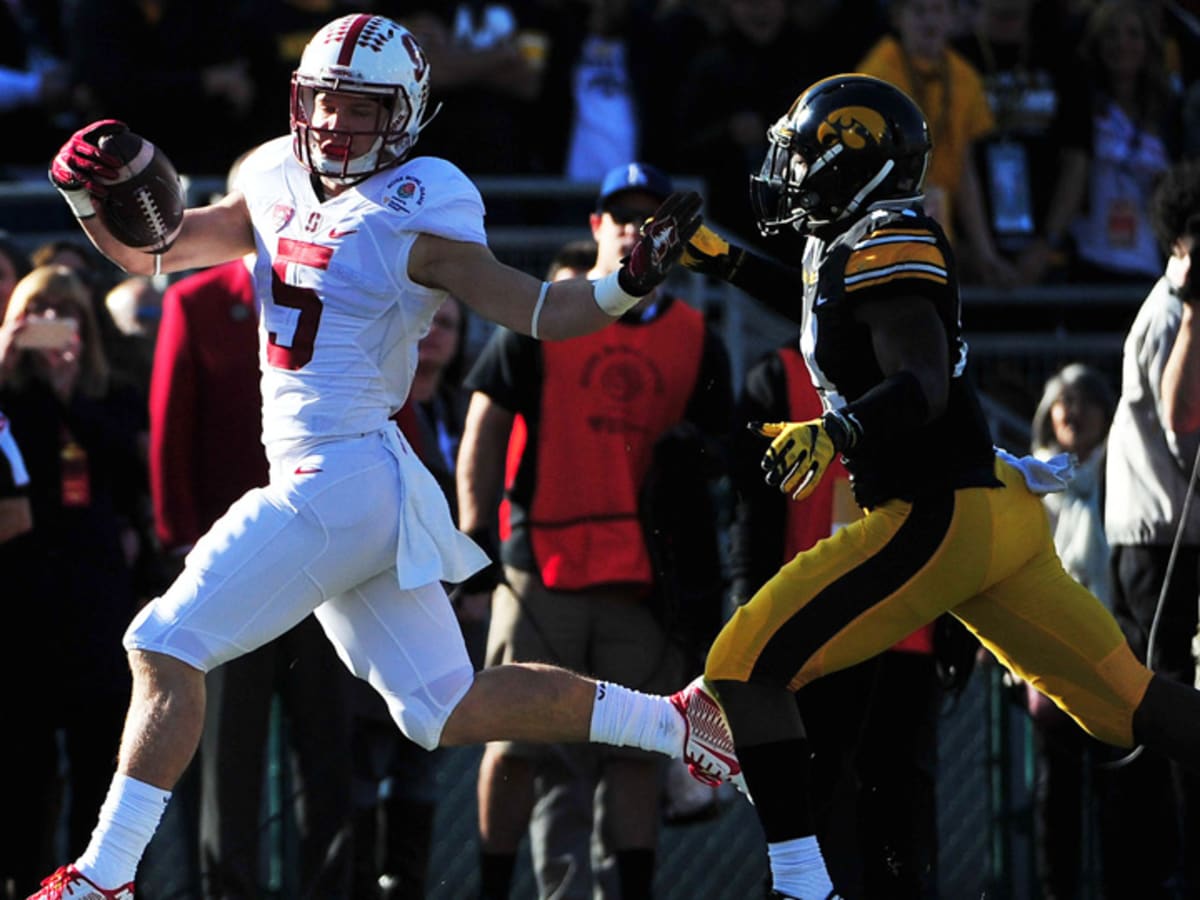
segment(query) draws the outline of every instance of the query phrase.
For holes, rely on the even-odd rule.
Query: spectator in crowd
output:
[[[787,0],[724,0],[727,28],[691,61],[679,83],[675,113],[679,166],[705,178],[707,184],[706,215],[743,240],[758,239],[745,182],[734,174],[743,172],[747,178],[756,168],[766,148],[765,131],[773,117],[806,86],[818,78],[849,68],[853,59],[837,64],[838,42],[820,39],[823,32],[809,33],[793,20]],[[807,49],[802,55],[795,51],[801,45]]]
[[[1200,291],[1200,271],[1193,265],[1200,228],[1200,162],[1176,164],[1156,188],[1150,219],[1167,261],[1164,272],[1143,303],[1125,340],[1120,393],[1107,443],[1104,528],[1112,551],[1113,611],[1136,655],[1163,678],[1185,685],[1194,684],[1197,670],[1193,641],[1197,633],[1197,598],[1200,594],[1200,504],[1196,503],[1196,461],[1200,456],[1200,318],[1195,314]],[[1200,783],[1195,772],[1184,770],[1148,742],[1143,754],[1110,774],[1102,796],[1102,823],[1107,897],[1168,897],[1171,884],[1181,885],[1185,897],[1200,892],[1200,830]]]
[[[356,679],[351,687],[354,830],[354,876],[351,895],[356,898],[377,897],[386,900],[424,897],[437,799],[440,751],[428,752],[395,730],[385,703],[366,683]],[[417,366],[409,398],[395,418],[409,442],[439,484],[457,522],[455,463],[466,414],[467,394],[462,388],[467,314],[459,300],[449,295],[435,314],[428,333],[419,341]],[[458,614],[475,668],[482,666],[482,633],[478,622],[463,621],[461,609]]]
[[[349,678],[315,619],[309,616],[271,642],[208,673],[204,730],[194,779],[198,782],[198,832],[202,895],[207,900],[259,896],[264,833],[261,813],[268,737],[277,698],[282,712],[283,759],[296,762],[294,817],[299,839],[295,890],[315,896],[348,896],[350,879],[350,763]],[[267,483],[268,465],[261,440],[261,399],[256,335],[259,311],[247,262],[237,259],[176,280],[165,292],[150,389],[150,474],[158,539],[178,575],[185,556],[222,513],[243,494]],[[238,167],[229,172],[230,190]]]
[[[815,836],[809,744],[791,694],[823,676],[873,657],[914,629],[950,611],[1014,674],[1036,685],[1096,738],[1122,748],[1140,742],[1186,764],[1200,758],[1200,692],[1147,669],[1138,661],[1109,610],[1061,567],[1040,496],[1066,487],[1070,459],[1017,458],[997,449],[971,384],[952,252],[938,223],[919,211],[931,143],[929,127],[913,99],[883,80],[852,73],[812,85],[771,129],[771,148],[753,185],[762,228],[791,227],[808,237],[801,271],[805,358],[826,412],[805,422],[762,423],[757,431],[769,440],[761,464],[768,482],[796,500],[808,499],[837,455],[852,473],[855,501],[867,514],[788,562],[726,623],[709,652],[705,675],[724,707],[748,790],[766,835],[774,893],[781,898],[824,896],[833,888]],[[742,285],[772,283],[786,296],[798,275],[701,229],[688,244],[699,268]],[[859,123],[874,122],[873,141],[854,128],[822,139],[829,123],[850,108]]]
[[[895,33],[884,36],[855,67],[856,71],[882,78],[911,96],[928,120],[934,148],[930,158],[924,201],[925,212],[937,221],[946,231],[963,260],[966,277],[992,284],[1012,284],[1017,272],[998,254],[985,215],[978,175],[973,163],[975,143],[992,131],[995,125],[980,73],[950,45],[956,0],[895,0],[890,6]],[[966,242],[955,240],[960,233]]]
[[[1059,150],[1053,128],[1061,103],[1062,81],[1070,60],[1071,35],[1060,26],[1052,4],[1039,0],[981,0],[973,28],[955,39],[953,46],[980,74],[995,124],[993,132],[976,140],[974,159],[994,241],[1000,253],[1012,261],[1036,238],[1038,223],[1044,221],[1057,174]]]
[[[105,293],[114,283],[120,273],[85,241],[75,239],[55,238],[37,245],[30,254],[32,266],[62,265],[72,270],[84,283],[88,289],[93,308],[93,313],[99,326],[106,353],[111,357],[115,342],[119,340],[119,333],[104,301]]]
[[[557,344],[540,344],[506,329],[495,332],[466,380],[472,395],[458,466],[460,526],[474,535],[493,536],[502,490],[506,508],[499,524],[503,575],[493,594],[487,664],[543,660],[650,691],[674,690],[686,681],[683,662],[650,598],[674,572],[655,573],[655,540],[639,516],[639,502],[649,482],[657,444],[683,432],[714,439],[729,428],[731,396],[726,350],[699,313],[677,298],[657,290],[604,332]],[[615,857],[620,897],[651,897],[661,801],[662,762],[644,751],[606,750],[597,763],[600,803],[595,819]],[[482,897],[507,898],[517,849],[529,823],[535,779],[547,749],[516,743],[492,743],[486,748],[479,772]],[[638,230],[672,189],[663,172],[640,162],[614,168],[604,179],[590,225],[598,251],[588,277],[602,278],[617,270],[638,239]],[[571,866],[550,858],[538,871],[540,896],[585,897],[591,892],[586,853]],[[586,754],[556,746],[552,753],[587,778],[594,767]],[[681,441],[674,465],[688,467],[688,452]],[[690,486],[697,495],[706,490],[703,479]],[[487,588],[476,580],[463,590]]]
[[[497,260],[485,244],[482,197],[463,173],[447,160],[409,155],[426,119],[430,68],[414,36],[391,19],[360,13],[334,19],[312,37],[296,72],[291,134],[270,140],[243,162],[234,190],[218,202],[184,211],[181,235],[168,250],[153,256],[119,242],[95,210],[104,170],[119,164],[98,141],[127,127],[111,120],[95,122],[72,134],[51,163],[51,177],[91,241],[113,262],[131,274],[172,273],[255,256],[253,275],[260,312],[264,440],[271,463],[268,485],[241,496],[194,547],[179,578],[136,616],[123,637],[135,683],[116,769],[87,850],[45,879],[34,900],[57,900],[90,892],[109,899],[132,893],[136,867],[203,732],[205,673],[271,641],[312,611],[349,670],[373,683],[404,733],[425,748],[500,740],[607,743],[684,757],[699,777],[739,779],[736,760],[714,749],[730,740],[700,679],[673,696],[649,695],[546,664],[511,664],[475,673],[443,584],[462,582],[488,563],[486,554],[454,525],[444,495],[390,419],[408,394],[420,339],[447,293],[495,322],[544,339],[566,340],[610,326],[662,283],[700,222],[700,196],[680,191],[664,201],[618,268],[604,279],[543,283]]]
[[[60,265],[68,267],[88,284],[98,284],[101,280],[101,265],[96,253],[86,242],[73,239],[53,239],[38,245],[29,256],[33,266]]]
[[[185,0],[79,0],[66,6],[65,31],[72,70],[85,74],[94,109],[119,120],[154,124],[153,141],[172,149],[172,160],[181,174],[210,175],[226,172],[247,143],[256,143],[275,134],[275,118],[258,120],[253,115],[256,86],[251,76],[251,54],[246,45],[248,37],[256,34],[241,17],[253,6],[232,0],[214,0],[199,5]]]
[[[1174,0],[1148,0],[1146,5],[1154,26],[1163,39],[1164,58],[1172,90],[1175,94],[1183,94],[1194,84],[1200,71],[1200,65],[1194,57],[1200,48],[1200,20],[1196,19],[1200,9],[1194,0],[1187,0],[1181,3]]]
[[[33,268],[28,254],[16,244],[6,232],[0,231],[0,322],[3,321],[9,298],[18,281],[26,275]]]
[[[29,493],[29,474],[7,418],[0,410],[0,571],[4,571],[6,596],[14,598],[32,597],[26,577],[30,574],[19,558],[28,545],[27,537],[33,525]],[[0,854],[0,898],[7,900],[15,896],[21,885],[13,882],[12,876],[20,878],[19,869],[13,867],[14,860],[5,852]],[[0,802],[6,805],[19,800],[19,792],[12,790],[13,784],[8,778],[0,781]],[[5,717],[19,711],[11,710],[7,701],[4,706]],[[6,666],[0,666],[0,671],[7,676],[13,674]],[[18,866],[29,866],[30,861],[19,861]]]
[[[1110,574],[1109,548],[1104,532],[1102,487],[1106,441],[1115,403],[1113,391],[1103,373],[1090,366],[1073,362],[1048,379],[1032,422],[1032,452],[1044,460],[1066,451],[1077,459],[1076,472],[1064,491],[1044,496],[1055,546],[1068,573],[1111,609],[1113,599]],[[1092,874],[1083,854],[1085,835],[1096,835],[1098,826],[1092,769],[1097,763],[1095,742],[1061,710],[1030,685],[1025,685],[1027,706],[1034,725],[1035,755],[1037,768],[1034,797],[1034,847],[1038,881],[1045,898],[1073,898],[1081,896]]]
[[[28,495],[29,475],[7,418],[0,410],[0,558],[7,557],[13,540],[30,531],[32,527],[32,515]],[[6,565],[3,569],[7,572],[19,571],[19,567]],[[10,589],[16,585],[10,581]],[[5,890],[4,885],[0,885],[0,890]]]
[[[162,591],[169,583],[156,534],[149,478],[149,396],[155,337],[161,303],[161,291],[148,276],[136,276],[116,282],[99,300],[107,327],[101,326],[113,380],[133,389],[138,397],[140,408],[146,411],[138,430],[138,445],[143,461],[138,482],[134,487],[138,500],[135,527],[137,543],[129,549],[135,592],[139,606]]]
[[[1072,481],[1064,492],[1045,495],[1044,502],[1050,517],[1056,547],[1067,571],[1111,609],[1113,596],[1108,558],[1109,550],[1103,527],[1102,486],[1106,443],[1116,400],[1106,377],[1092,366],[1074,363],[1063,368],[1047,381],[1032,422],[1032,453],[1045,460],[1064,452],[1073,454],[1077,463]]]
[[[0,7],[0,127],[2,133],[21,136],[5,153],[0,168],[0,180],[37,179],[40,183],[45,159],[51,155],[61,139],[60,133],[64,125],[73,129],[75,108],[86,99],[82,89],[71,76],[63,43],[61,15],[65,4],[41,2],[37,0],[6,0]]]
[[[680,83],[680,61],[689,57],[693,48],[684,45],[699,33],[693,26],[676,33],[666,30],[667,21],[656,19],[652,6],[625,0],[566,0],[547,16],[545,27],[550,43],[543,93],[543,106],[556,114],[537,119],[545,171],[563,175],[573,181],[598,183],[614,167],[638,158],[662,166],[672,161],[675,90],[662,87]]]
[[[1182,121],[1176,98],[1171,94],[1161,36],[1153,24],[1147,5],[1133,0],[1105,0],[1092,8],[1079,48],[1075,77],[1064,89],[1055,134],[1061,150],[1056,185],[1036,240],[1022,254],[1019,265],[1024,281],[1033,284],[1048,276],[1057,252],[1065,256],[1067,272],[1073,282],[1151,284],[1164,265],[1148,210],[1155,184],[1178,155]]]
[[[121,273],[98,253],[85,241],[68,238],[55,238],[37,244],[28,256],[33,267],[55,265],[67,267],[84,283],[93,307],[93,314],[99,326],[105,352],[111,366],[114,356],[118,354],[121,334],[105,301],[107,292],[118,283]]]
[[[161,313],[162,292],[150,277],[134,276],[119,281],[104,293],[103,302],[113,329],[109,344],[112,365],[115,373],[134,384],[148,398],[156,335]]]
[[[315,32],[339,10],[346,13],[356,12],[365,7],[381,12],[381,0],[364,3],[353,0],[257,0],[249,4],[234,1],[238,11],[238,22],[247,34],[255,35],[254,41],[243,48],[248,63],[253,89],[247,123],[254,123],[254,130],[242,134],[242,141],[251,141],[258,137],[268,139],[277,133],[281,111],[288,109],[290,102],[290,81],[304,48]],[[217,167],[214,172],[224,171]]]
[[[127,336],[148,338],[152,348],[161,312],[162,293],[151,279],[141,275],[124,279],[109,289],[105,296],[105,304],[118,330]]]
[[[5,692],[5,719],[22,737],[12,744],[2,790],[4,808],[28,811],[21,828],[11,829],[0,859],[2,877],[12,879],[19,896],[36,888],[38,872],[56,861],[56,823],[62,815],[67,853],[79,853],[88,841],[93,807],[101,801],[112,771],[108,754],[97,751],[97,742],[118,740],[131,681],[118,641],[134,611],[131,575],[123,547],[135,501],[128,491],[141,466],[136,437],[141,414],[135,394],[113,383],[85,285],[69,270],[58,265],[33,268],[15,287],[0,332],[0,401],[29,472],[33,530],[16,540],[5,558],[5,599],[21,613],[25,628],[88,650],[74,655],[69,665],[46,666],[44,640],[7,649],[1,675],[8,685],[28,685]],[[58,776],[59,745],[65,754],[67,787],[61,791]],[[37,683],[29,683],[30,672],[38,672]]]
[[[419,4],[393,2],[381,4],[379,12],[392,15],[414,33],[427,55],[436,79],[432,89],[431,109],[439,107],[432,127],[422,136],[428,153],[454,159],[470,176],[526,174],[537,169],[539,133],[544,121],[539,115],[548,47],[537,5],[523,0],[425,0]]]

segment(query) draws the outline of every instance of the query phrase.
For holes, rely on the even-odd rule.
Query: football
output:
[[[112,235],[125,245],[149,253],[163,253],[170,247],[180,230],[186,205],[182,184],[174,166],[165,154],[152,143],[128,130],[100,138],[99,148],[123,161],[116,178],[99,180],[107,189],[106,196],[96,199],[95,203]]]

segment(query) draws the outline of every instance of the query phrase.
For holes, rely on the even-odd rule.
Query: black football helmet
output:
[[[751,176],[751,198],[760,231],[765,235],[774,233],[787,224],[801,232],[827,238],[843,231],[868,209],[886,201],[919,202],[932,145],[926,121],[916,104],[902,91],[884,80],[861,74],[842,74],[816,82],[800,95],[788,112],[768,130],[769,147],[759,175]]]

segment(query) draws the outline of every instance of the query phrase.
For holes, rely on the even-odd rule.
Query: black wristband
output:
[[[845,452],[856,444],[859,436],[853,424],[842,412],[835,410],[825,413],[822,417],[822,425],[830,438],[835,450],[839,453]]]
[[[902,371],[887,378],[852,402],[837,410],[830,411],[823,416],[823,424],[836,449],[849,455],[856,449],[870,448],[899,434],[910,431],[925,423],[929,413],[929,405],[920,382],[914,374],[908,371]]]

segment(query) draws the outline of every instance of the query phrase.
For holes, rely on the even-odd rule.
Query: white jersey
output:
[[[258,250],[252,278],[261,303],[260,332],[263,408],[263,442],[269,447],[284,442],[353,436],[380,430],[406,400],[418,360],[417,349],[446,293],[416,284],[407,275],[410,250],[420,232],[461,241],[486,243],[483,202],[476,188],[457,167],[440,158],[418,157],[369,178],[332,199],[322,202],[292,152],[291,137],[280,137],[260,147],[241,165],[236,187],[246,197]]]

